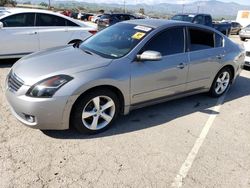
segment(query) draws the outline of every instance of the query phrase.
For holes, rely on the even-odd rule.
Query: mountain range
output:
[[[236,3],[230,2],[227,3],[214,0],[208,1],[199,1],[183,5],[179,4],[160,3],[156,3],[151,5],[147,4],[126,4],[126,10],[133,11],[137,11],[141,8],[145,9],[145,13],[157,13],[161,15],[172,15],[177,13],[181,13],[182,11],[190,13],[207,13],[212,15],[215,17],[232,17],[230,18],[236,17],[238,10],[250,10],[250,6],[242,5]],[[89,3],[81,1],[69,0],[71,1],[63,0],[53,0],[52,3],[53,6],[67,7],[71,8],[76,7],[84,7],[87,9],[93,10],[93,7],[95,10],[102,9],[108,11],[119,8],[123,9],[123,4],[118,4],[110,3],[112,4],[104,3]],[[19,0],[18,3],[23,3],[29,1],[33,4],[39,4],[42,0]],[[46,2],[47,0],[43,0]]]

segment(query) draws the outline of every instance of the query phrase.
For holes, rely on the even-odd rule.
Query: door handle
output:
[[[181,64],[177,65],[177,68],[181,69],[185,68],[186,64],[185,66],[185,63],[179,63]]]
[[[216,57],[217,59],[221,59],[226,55],[222,54],[219,54],[221,55],[217,55]]]
[[[35,32],[29,32],[28,35],[36,35],[37,34],[36,30]]]

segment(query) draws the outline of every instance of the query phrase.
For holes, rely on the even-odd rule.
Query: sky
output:
[[[127,2],[125,3],[132,4],[140,3],[155,4],[156,2],[159,3],[172,3],[177,4],[175,3],[182,4],[184,3],[182,2],[188,3],[198,1],[196,0],[124,0]],[[77,0],[80,1],[90,2],[99,3],[122,3],[125,1],[123,0]],[[226,2],[233,2],[244,5],[250,5],[250,0],[221,0],[219,1]]]

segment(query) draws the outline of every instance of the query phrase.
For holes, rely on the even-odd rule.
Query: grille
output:
[[[16,92],[19,90],[24,83],[21,79],[17,77],[14,73],[10,72],[9,76],[8,77],[8,87]]]

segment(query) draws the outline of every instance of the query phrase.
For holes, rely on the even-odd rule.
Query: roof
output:
[[[9,14],[22,13],[46,13],[53,14],[57,14],[57,13],[47,10],[36,9],[24,8],[7,8],[4,10],[8,10],[7,11],[11,13]]]
[[[164,27],[181,26],[189,26],[198,28],[203,29],[210,30],[217,33],[221,33],[220,32],[211,27],[199,24],[196,24],[188,22],[174,20],[158,19],[134,19],[136,20],[131,20],[120,22],[123,23],[128,23],[138,25],[140,25],[153,28],[155,29],[160,27]]]
[[[178,14],[175,14],[178,15],[189,16],[190,15],[194,16],[201,15],[210,16],[210,14],[200,13],[182,13]],[[174,16],[175,16],[175,15],[174,15]]]
[[[159,19],[137,19],[133,20],[125,21],[125,23],[131,23],[137,25],[142,25],[147,26],[153,28],[157,28],[163,26],[176,24],[179,25],[188,24],[187,22],[177,21],[173,20]]]
[[[22,8],[6,8],[3,15],[0,15],[0,18],[3,18],[13,14],[24,13],[41,13],[50,14],[62,17],[75,23],[83,27],[91,27],[88,25],[84,24],[84,23],[74,19],[66,16],[57,12],[55,12],[47,10],[36,9]]]

